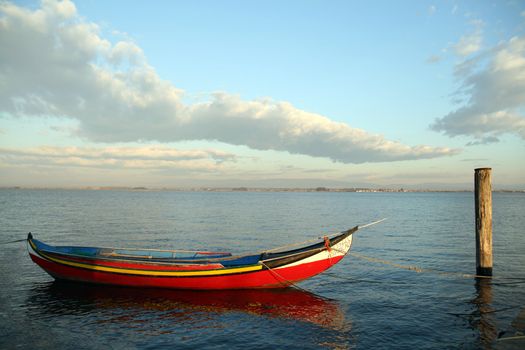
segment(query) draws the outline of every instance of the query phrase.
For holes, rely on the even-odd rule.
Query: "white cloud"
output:
[[[234,162],[237,158],[232,154],[218,150],[180,150],[159,146],[152,146],[148,147],[116,147],[94,148],[72,147],[43,147],[24,149],[14,149],[0,148],[0,164],[5,164],[18,166],[22,165],[41,166],[80,167],[121,169],[125,168],[144,169],[173,169],[191,171],[213,171],[222,170],[224,162]]]
[[[140,47],[128,40],[113,43],[101,37],[98,25],[87,22],[77,15],[74,4],[67,0],[60,2],[49,0],[42,2],[42,8],[32,11],[7,2],[0,4],[0,113],[18,116],[56,116],[78,120],[80,134],[93,141],[116,142],[150,141],[169,142],[184,140],[215,140],[260,150],[275,150],[328,158],[347,163],[377,162],[427,158],[456,154],[457,150],[424,146],[408,146],[342,123],[335,122],[324,116],[300,110],[288,103],[269,100],[245,101],[236,96],[225,93],[214,94],[208,102],[186,105],[181,102],[182,91],[166,81],[162,80],[148,63]]]
[[[473,32],[461,37],[458,43],[453,46],[454,51],[460,56],[468,56],[474,53],[479,51],[482,47],[482,41],[483,39],[482,34],[482,30],[484,23],[480,20],[476,20],[471,22],[474,28]]]
[[[441,131],[450,136],[465,135],[473,136],[477,141],[469,144],[489,143],[498,141],[498,136],[505,134],[514,134],[525,140],[525,117],[523,113],[525,106],[525,36],[520,37],[514,37],[490,50],[480,53],[476,56],[459,64],[456,70],[456,74],[461,84],[461,88],[457,95],[466,96],[467,100],[465,105],[443,117],[436,120],[431,127],[437,131]]]

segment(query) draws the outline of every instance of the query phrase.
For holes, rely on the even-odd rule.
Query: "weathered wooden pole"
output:
[[[491,168],[477,168],[475,171],[475,206],[476,228],[476,271],[477,275],[486,276],[492,276],[493,259],[492,254],[492,200],[491,177]]]

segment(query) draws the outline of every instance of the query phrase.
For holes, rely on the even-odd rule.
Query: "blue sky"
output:
[[[101,1],[4,2],[0,7],[0,48],[0,74],[0,175],[0,186],[124,186],[179,187],[204,186],[296,187],[313,186],[344,187],[471,188],[474,167],[493,166],[495,188],[525,189],[525,4],[519,1],[382,1],[364,2],[342,1],[159,1],[155,2]]]

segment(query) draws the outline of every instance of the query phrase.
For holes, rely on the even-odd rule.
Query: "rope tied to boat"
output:
[[[450,272],[427,268],[423,268],[418,266],[410,265],[404,265],[396,263],[392,261],[376,258],[368,256],[354,252],[348,252],[348,254],[354,257],[371,262],[386,265],[392,266],[396,268],[412,271],[418,273],[430,273],[439,275],[444,276],[453,276],[461,278],[475,278],[493,280],[502,280],[513,279],[520,280],[517,282],[509,282],[506,284],[513,284],[524,283],[525,278],[521,277],[512,278],[506,277],[487,276],[474,274],[470,274],[458,272]]]
[[[323,237],[324,241],[324,245],[328,252],[331,253],[332,248],[331,248],[330,244],[330,240],[327,235]]]
[[[293,243],[281,246],[267,250],[261,251],[261,253],[267,253],[281,250],[310,243],[314,242],[318,242],[320,240],[325,238],[330,239],[330,238],[338,235],[346,231],[341,231],[334,233],[307,240],[301,242]],[[356,231],[360,229],[372,226],[387,220],[387,218],[384,218],[364,225],[358,225]]]
[[[333,300],[332,299],[318,294],[301,287],[292,281],[288,280],[273,269],[267,265],[262,261],[261,260],[261,265],[265,267],[274,277],[277,281],[285,287],[292,287],[307,293],[313,294],[323,299],[329,300]]]
[[[0,242],[0,245],[5,244],[9,244],[13,243],[24,242],[28,240],[32,239],[32,235],[31,232],[29,232],[27,238],[20,239],[9,241],[4,242]]]
[[[378,220],[367,224],[358,226],[359,228],[359,229],[368,227],[374,225],[375,225],[384,221],[388,219],[387,218],[383,218],[383,219]]]
[[[24,239],[20,239],[11,241],[4,242],[0,242],[0,244],[8,244],[22,242],[27,241],[27,240],[25,237]]]
[[[371,257],[360,254],[353,252],[349,253],[349,254],[355,257],[372,262],[379,263],[396,267],[402,269],[413,271],[417,273],[426,272],[435,272],[435,271],[428,269],[424,269],[417,266],[403,265],[399,264],[389,261],[381,259]]]
[[[333,265],[332,260],[332,249],[331,245],[330,240],[327,236],[324,236],[324,245],[326,250],[328,254],[328,257],[329,263],[331,266]]]

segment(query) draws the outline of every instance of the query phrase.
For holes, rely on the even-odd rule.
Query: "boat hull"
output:
[[[44,270],[55,279],[100,284],[149,288],[161,288],[207,290],[264,288],[283,288],[316,275],[328,269],[337,263],[346,255],[352,244],[352,235],[349,234],[332,246],[328,244],[323,248],[318,248],[304,258],[283,260],[284,258],[261,259],[257,264],[242,266],[216,268],[200,270],[193,268],[166,265],[155,269],[146,264],[144,269],[115,267],[108,264],[87,263],[72,259],[59,258],[43,251],[39,250],[36,244],[29,240],[28,248],[31,259]],[[270,267],[275,261],[291,261],[275,267]]]
[[[191,277],[165,277],[129,275],[92,271],[65,266],[50,262],[32,254],[31,259],[55,279],[90,283],[138,287],[206,290],[213,289],[237,289],[260,288],[282,288],[321,273],[340,261],[343,257],[335,257],[331,260],[324,260],[303,264],[296,266],[277,269],[277,271],[269,269],[253,272],[215,276]]]

